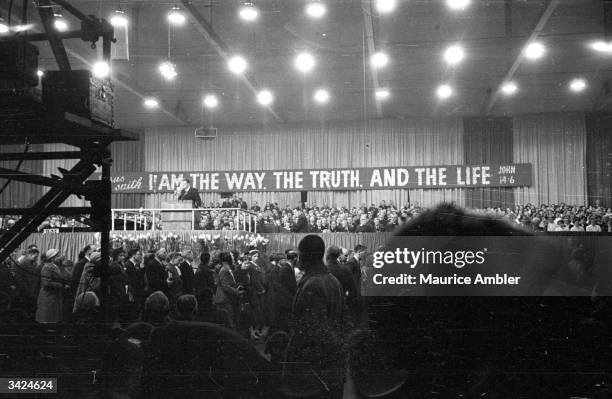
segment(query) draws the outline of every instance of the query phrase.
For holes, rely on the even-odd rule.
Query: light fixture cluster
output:
[[[450,68],[456,68],[465,61],[468,56],[465,48],[459,43],[452,43],[443,49],[441,56],[444,63]],[[305,75],[310,73],[317,68],[317,61],[314,55],[307,51],[303,51],[296,54],[293,63],[296,70]],[[260,11],[254,0],[249,1],[241,1],[238,11],[238,17],[246,23],[257,21],[260,17]],[[538,41],[534,41],[527,44],[520,53],[526,61],[537,61],[546,55],[547,49],[544,44]],[[319,19],[325,16],[328,10],[325,0],[305,0],[304,13],[312,19]],[[248,72],[249,62],[242,55],[233,55],[227,59],[227,66],[230,72],[236,75],[242,75]],[[379,70],[387,67],[391,61],[389,55],[384,51],[379,51],[372,53],[369,60],[371,68]],[[398,6],[398,0],[374,0],[374,10],[381,16],[393,12]],[[170,24],[176,26],[183,25],[187,19],[185,13],[178,6],[173,6],[167,14],[167,19]],[[435,87],[435,94],[439,100],[448,100],[456,95],[455,89],[449,81]],[[174,80],[178,74],[175,65],[168,60],[159,65],[159,71],[166,80]],[[268,89],[263,89],[256,94],[256,101],[263,106],[269,106],[273,104],[275,99],[274,94]],[[446,6],[451,10],[459,12],[468,9],[472,4],[472,0],[445,0]],[[518,93],[519,89],[518,83],[514,81],[506,81],[500,86],[499,90],[502,95],[509,97]],[[612,54],[612,43],[600,40],[588,44],[594,51],[606,54]],[[583,78],[574,78],[568,84],[569,91],[578,93],[587,89],[589,83]],[[127,26],[128,20],[124,12],[118,8],[109,19],[114,26]],[[319,88],[314,91],[313,100],[318,104],[327,104],[331,97],[329,91],[323,88]],[[203,99],[203,106],[210,110],[216,109],[220,103],[218,97],[214,94],[207,94]],[[380,101],[387,100],[392,96],[389,87],[379,87],[374,94],[375,98]],[[156,99],[149,97],[144,100],[145,107],[152,109],[160,106]],[[98,71],[110,73],[110,69],[98,66]],[[55,13],[56,20],[63,18],[61,14]],[[3,26],[0,18],[0,33],[3,33]],[[65,26],[55,27],[67,29],[67,22]]]

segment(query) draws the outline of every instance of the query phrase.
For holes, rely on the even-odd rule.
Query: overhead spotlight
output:
[[[117,27],[125,27],[128,25],[128,21],[126,13],[121,8],[117,8],[113,13],[110,18],[110,22],[112,26]]]
[[[43,77],[44,73],[42,70],[37,70],[37,75],[39,78]]]
[[[376,8],[379,13],[387,13],[391,12],[396,8],[397,4],[397,0],[377,0],[376,3]]]
[[[607,42],[602,40],[597,40],[599,41],[591,42],[590,47],[594,50],[598,52],[607,53],[612,53],[612,41]]]
[[[295,67],[301,72],[306,73],[311,71],[315,66],[315,59],[310,53],[304,52],[297,55],[294,62]]]
[[[243,21],[250,22],[257,20],[259,16],[259,11],[252,2],[248,1],[243,3],[239,10],[239,16]]]
[[[530,42],[524,49],[523,53],[526,58],[530,60],[536,60],[540,58],[545,54],[546,50],[545,46],[542,43],[538,42]]]
[[[156,98],[152,97],[148,97],[144,99],[143,104],[146,108],[151,109],[153,109],[158,108],[159,104],[158,100]]]
[[[325,4],[318,0],[313,0],[308,2],[305,9],[307,15],[312,18],[320,18],[324,16],[327,12],[327,8]]]
[[[68,30],[69,26],[66,19],[63,16],[61,12],[57,11],[58,12],[54,12],[54,16],[53,25],[56,30],[60,32],[64,32]]]
[[[9,28],[8,24],[5,23],[4,19],[0,17],[0,34],[3,34],[8,33],[10,29]]]
[[[389,98],[390,96],[390,92],[388,89],[384,88],[378,88],[375,93],[375,97],[379,100],[385,100]]]
[[[98,61],[93,64],[92,68],[92,72],[95,77],[102,79],[107,78],[110,74],[110,68],[109,64],[105,61]]]
[[[375,68],[382,68],[386,66],[389,62],[389,58],[387,54],[383,52],[375,52],[371,57],[370,61],[371,65]]]
[[[168,61],[164,61],[166,62],[162,62],[159,66],[159,70],[162,76],[167,80],[173,80],[178,74],[176,70],[176,67],[172,62]]]
[[[219,102],[217,96],[213,94],[208,94],[204,97],[203,102],[204,106],[209,109],[214,109],[218,107]]]
[[[257,95],[257,100],[260,104],[264,106],[268,106],[273,103],[274,99],[274,97],[272,93],[268,90],[261,90]]]
[[[325,104],[329,102],[330,96],[328,90],[321,88],[316,90],[314,94],[314,101],[320,104]]]
[[[462,62],[465,57],[465,52],[463,48],[459,45],[450,45],[444,52],[444,59],[447,64],[452,65],[456,65]]]
[[[443,84],[437,87],[436,94],[439,99],[444,100],[450,98],[453,94],[453,90],[451,86],[447,84]]]
[[[471,0],[447,0],[446,3],[449,8],[453,10],[458,10],[458,11],[466,9],[471,4]]]
[[[15,32],[23,32],[29,30],[31,30],[36,25],[32,24],[24,24],[26,25],[21,24],[19,25],[13,26],[12,29]],[[2,33],[1,31],[1,27],[0,29],[0,33]]]
[[[186,18],[184,14],[180,8],[176,6],[172,6],[174,7],[168,12],[167,17],[168,21],[172,24],[177,26],[185,24]]]
[[[228,60],[228,67],[232,73],[237,74],[243,74],[246,70],[248,67],[247,61],[242,57],[240,56],[234,56]]]
[[[502,85],[501,90],[504,95],[510,96],[515,94],[518,90],[518,86],[513,82],[507,82]]]
[[[577,93],[580,92],[584,91],[587,87],[587,83],[584,79],[580,78],[575,78],[570,82],[569,86],[570,90]]]

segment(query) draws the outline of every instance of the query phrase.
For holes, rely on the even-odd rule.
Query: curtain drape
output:
[[[214,170],[256,170],[391,166],[463,164],[462,126],[460,118],[420,118],[406,120],[376,120],[367,123],[331,123],[327,125],[315,125],[272,127],[267,129],[231,128],[220,128],[218,137],[213,140],[199,140],[194,138],[193,128],[159,128],[147,130],[144,139],[145,171]],[[358,204],[392,200],[398,204],[417,202],[428,207],[443,201],[464,205],[463,189],[446,189],[442,190],[385,190],[332,192],[316,191],[308,192],[308,202],[315,205],[332,204],[353,206]],[[281,205],[296,204],[300,199],[300,192],[278,192],[274,193],[240,193],[247,202],[277,202]],[[170,197],[166,194],[147,195],[146,207],[159,207],[162,202]],[[202,194],[205,204],[221,200],[219,194]]]
[[[465,165],[477,165],[483,163],[499,164],[504,163],[513,163],[513,132],[512,119],[504,117],[493,118],[471,117],[463,119],[465,161]],[[513,188],[471,188],[466,190],[466,206],[472,208],[501,207],[513,207],[514,203]]]
[[[533,183],[531,187],[515,188],[515,203],[520,204],[548,204],[564,202],[567,204],[582,205],[586,203],[587,184],[585,167],[586,163],[586,132],[584,114],[580,113],[549,113],[517,116],[513,118],[514,130],[514,163],[533,163]]]
[[[590,113],[586,115],[586,135],[587,151],[586,162],[586,171],[588,191],[588,200],[589,204],[595,204],[595,201],[599,200],[603,207],[612,207],[612,114],[594,113]]]
[[[27,207],[32,205],[42,196],[43,190],[42,186],[15,181],[11,181],[4,191],[0,195],[0,207],[5,208]],[[43,173],[43,161],[24,161],[19,170],[23,172],[38,174]],[[0,153],[23,153],[25,148],[23,145],[2,145],[0,148]],[[1,161],[0,167],[14,170],[19,161]],[[43,145],[31,145],[28,152],[36,152],[41,151]],[[8,181],[6,179],[0,179],[0,188]]]

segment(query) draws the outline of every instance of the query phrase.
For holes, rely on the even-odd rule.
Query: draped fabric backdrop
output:
[[[584,113],[555,113],[553,114],[538,114],[517,116],[513,117],[514,133],[514,163],[533,163],[533,185],[529,187],[515,188],[515,204],[550,204],[563,202],[567,204],[580,205],[586,204],[587,200],[586,157],[586,134]]]
[[[513,132],[512,119],[504,117],[493,118],[472,117],[463,119],[465,160],[466,165],[477,165],[483,163],[490,163],[497,164],[513,162]],[[466,206],[472,208],[499,207],[505,208],[514,206],[514,196],[512,188],[468,188],[466,192]]]
[[[110,148],[113,159],[113,163],[111,169],[111,175],[114,171],[129,172],[143,171],[143,143],[139,141],[132,142],[116,142],[111,144]],[[112,208],[139,208],[143,206],[144,202],[144,194],[112,194]],[[59,176],[58,167],[70,170],[79,160],[48,160],[43,163],[44,175],[55,174]],[[44,145],[45,151],[77,151],[78,148],[64,144],[58,143]],[[90,204],[83,199],[79,199],[73,195],[66,200],[62,206],[87,206]],[[45,192],[49,189],[44,188]]]
[[[418,118],[403,120],[374,120],[364,124],[360,122],[294,126],[276,126],[265,129],[220,127],[218,139],[207,141],[195,139],[193,128],[167,128],[149,129],[136,143],[114,143],[112,147],[114,160],[113,170],[124,171],[237,170],[394,166],[406,165],[467,164],[469,160],[489,159],[494,156],[507,160],[507,142],[512,143],[513,153],[509,159],[516,163],[533,163],[533,186],[514,189],[514,203],[554,203],[583,204],[587,202],[587,182],[592,197],[610,199],[610,180],[605,168],[609,166],[609,119],[589,119],[589,176],[587,180],[587,139],[584,113],[551,113],[517,116],[512,118],[513,132],[511,140],[504,132],[495,141],[488,132],[500,130],[494,124],[481,126],[480,133],[472,118],[466,119],[465,149],[462,118]],[[459,205],[477,206],[479,201],[510,202],[501,189],[487,198],[470,195],[468,202],[465,188],[439,190],[392,190],[308,192],[308,203],[320,205],[352,205],[392,200],[401,205],[409,201],[431,206],[442,201],[455,202]],[[0,197],[3,207],[29,205],[44,192],[41,187],[13,182]],[[113,194],[113,207],[159,207],[168,194]],[[273,193],[242,193],[243,198],[250,203],[257,200],[260,204],[268,201],[294,205],[300,201],[300,192],[277,192]],[[21,169],[48,175],[58,173],[57,167],[70,168],[76,161],[26,161]],[[31,151],[52,150],[75,150],[70,146],[59,144],[47,144],[43,146],[32,146]],[[220,200],[220,194],[201,194],[206,204]],[[23,146],[2,146],[2,152],[23,152]],[[85,203],[73,196],[63,205],[78,206]],[[14,167],[16,162],[3,162],[4,167]]]
[[[159,128],[147,130],[144,136],[145,171],[184,171],[301,169],[418,165],[463,164],[462,127],[460,118],[420,118],[405,120],[378,120],[370,122],[365,126],[361,123],[338,123],[314,126],[283,126],[257,130],[246,127],[232,128],[224,127],[219,129],[219,136],[213,140],[199,140],[194,137],[194,128]],[[318,205],[347,205],[352,206],[392,200],[402,205],[410,201],[429,206],[445,201],[465,205],[463,189],[419,190],[394,190],[351,191],[308,191],[308,203]],[[246,193],[239,194],[249,203],[277,202],[280,206],[297,204],[300,200],[300,192]],[[149,194],[146,200],[146,207],[159,207],[162,201],[170,198],[171,194]],[[220,201],[220,195],[216,193],[201,193],[205,204]]]
[[[38,186],[26,183],[11,181],[4,191],[0,195],[0,207],[6,208],[27,207],[32,205],[42,196],[43,190],[42,186]],[[43,161],[24,161],[19,170],[23,172],[28,172],[38,174],[43,173]],[[2,145],[0,148],[0,153],[23,153],[25,147],[21,145]],[[0,167],[14,170],[19,161],[0,161]],[[42,145],[31,145],[28,152],[36,152],[41,151]],[[0,189],[8,181],[5,179],[0,179]]]
[[[597,199],[606,207],[612,207],[612,114],[592,113],[586,115],[586,125],[587,155],[586,162],[589,204],[594,204]]]

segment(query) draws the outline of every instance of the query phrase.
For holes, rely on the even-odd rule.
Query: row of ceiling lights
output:
[[[455,91],[452,85],[444,83],[438,86],[435,91],[436,96],[441,100],[445,100],[449,99],[455,95]],[[274,95],[268,88],[257,92],[256,99],[259,104],[267,107],[272,105],[274,101]],[[316,104],[323,105],[328,103],[332,96],[326,88],[319,88],[313,92],[313,99]],[[569,90],[575,93],[582,92],[589,86],[584,78],[574,78],[568,84]],[[210,110],[216,109],[219,105],[219,100],[216,94],[211,93],[204,95],[203,102],[203,106]],[[514,82],[508,82],[501,86],[501,91],[504,95],[509,96],[514,95],[518,90],[518,85]],[[146,97],[143,102],[144,106],[149,109],[156,109],[159,105],[159,101],[154,97]],[[380,100],[387,100],[390,96],[389,89],[381,88],[375,91],[375,97]]]
[[[327,14],[327,6],[323,0],[308,0],[304,9],[306,14],[310,17],[316,19],[323,17]],[[238,11],[239,17],[246,22],[252,22],[258,19],[260,13],[253,1],[244,1]],[[173,6],[167,15],[168,22],[174,25],[183,25],[186,21],[186,16],[182,10],[177,6]],[[375,8],[381,14],[391,13],[397,6],[398,0],[375,0]],[[56,30],[63,32],[69,30],[69,24],[60,11],[55,11],[53,24]],[[110,18],[111,24],[116,27],[121,26],[126,26],[128,22],[124,12],[120,9],[117,9]],[[453,10],[464,10],[471,4],[471,0],[446,0],[447,6]],[[8,33],[11,29],[6,23],[2,17],[0,17],[0,34]],[[19,25],[14,30],[19,31]]]
[[[466,55],[464,48],[457,43],[448,47],[443,54],[444,61],[451,66],[456,66],[464,60]],[[294,61],[295,68],[302,73],[307,73],[313,70],[316,65],[316,59],[308,52],[302,52],[297,55]],[[544,56],[547,48],[540,42],[532,42],[525,47],[522,54],[527,60],[536,60]],[[326,12],[326,5],[321,0],[312,0],[307,3],[305,10],[307,14],[313,18],[322,17]],[[248,68],[248,63],[242,56],[232,56],[228,61],[228,69],[235,74],[244,74]],[[259,11],[252,2],[245,2],[239,10],[240,17],[244,20],[251,21],[257,19]],[[159,65],[159,71],[166,80],[173,80],[178,74],[175,65],[168,60]],[[176,5],[167,14],[168,22],[174,25],[180,25],[186,23],[186,16]],[[385,52],[380,51],[373,54],[370,58],[370,64],[377,69],[386,67],[390,60]],[[122,9],[117,9],[110,18],[111,24],[116,27],[125,27],[128,23],[127,17]],[[397,5],[397,0],[376,0],[375,5],[379,13],[386,13],[393,11]],[[93,74],[101,78],[109,77],[110,67],[106,62],[95,62],[92,68]],[[54,16],[54,27],[59,31],[67,31],[70,27],[61,12],[55,11]],[[436,95],[442,100],[450,98],[454,95],[453,87],[448,84],[442,84],[436,90]],[[266,107],[273,103],[274,95],[268,90],[261,90],[257,96],[258,102]],[[599,52],[612,53],[612,42],[597,41],[590,44],[592,49]],[[580,77],[570,81],[569,88],[574,92],[580,92],[586,89],[587,85],[586,81]],[[471,0],[447,0],[448,7],[455,10],[462,10],[470,6]],[[500,88],[501,93],[508,96],[513,95],[519,90],[515,82],[504,82]],[[318,104],[328,103],[330,97],[329,92],[324,89],[318,89],[313,97]],[[204,105],[208,108],[213,109],[217,107],[218,101],[214,95],[209,95],[205,98]],[[384,100],[391,96],[388,88],[380,88],[375,92],[375,97],[380,100]],[[154,108],[158,105],[156,100],[152,98],[147,98],[144,105],[150,108]],[[0,17],[0,33],[5,33],[10,31]],[[39,70],[39,76],[43,73]]]

